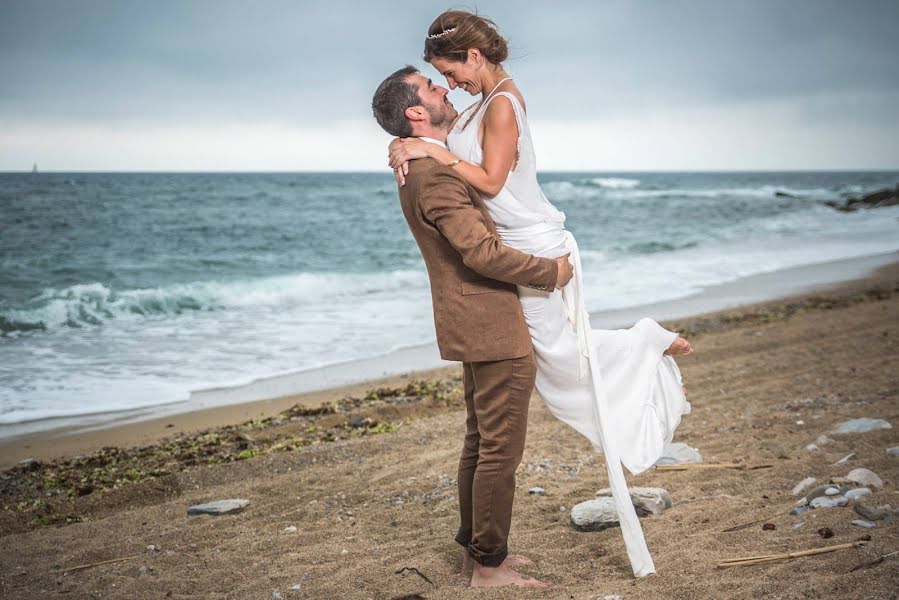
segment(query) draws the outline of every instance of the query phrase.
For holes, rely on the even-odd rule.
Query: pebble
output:
[[[811,508],[828,508],[843,507],[848,504],[847,498],[841,495],[834,496],[822,496],[814,498],[810,503]]]
[[[826,490],[833,488],[833,484],[825,484],[816,487],[807,492],[805,498],[810,502],[815,498],[826,495]]]
[[[844,493],[844,496],[853,501],[861,497],[868,495],[872,493],[871,488],[864,487],[850,490]]]
[[[156,551],[157,553],[160,549],[157,545],[153,544],[151,544],[147,546],[147,550],[152,551]]]
[[[807,477],[794,486],[792,490],[792,495],[797,495],[810,485],[816,481],[816,478],[812,477]]]
[[[545,489],[541,487],[533,487],[528,489],[528,493],[531,495],[544,495],[545,493]]]
[[[899,513],[899,509],[893,507],[889,504],[877,505],[869,498],[864,496],[857,499],[854,504],[854,509],[856,513],[868,520],[875,521],[886,519],[891,517]]]
[[[867,520],[861,519],[857,519],[852,521],[851,520],[851,524],[865,528],[876,528],[876,523]]]
[[[613,497],[601,497],[576,504],[570,511],[570,524],[577,530],[583,532],[599,531],[619,525],[617,509]]]
[[[805,525],[805,524],[804,520],[803,522],[800,522],[793,525],[793,529],[797,529]]]
[[[683,443],[670,443],[665,445],[662,455],[655,463],[655,465],[665,465],[695,463],[702,463],[703,459],[698,450]]]
[[[810,510],[811,509],[807,506],[797,506],[790,510],[789,514],[792,515],[799,515],[804,513]]]
[[[817,438],[815,443],[819,445],[820,446],[826,445],[834,441],[826,435],[821,435]]]
[[[833,463],[833,465],[837,465],[842,464],[856,457],[856,453],[853,452],[848,454],[839,460]]]
[[[868,469],[864,468],[856,468],[849,472],[846,477],[849,481],[865,486],[872,486],[883,487],[883,482],[880,477]]]
[[[284,600],[282,595],[277,591],[273,591],[272,594],[272,599],[275,600]]]
[[[892,425],[884,419],[863,417],[850,420],[839,424],[833,431],[833,433],[861,433],[881,429],[891,429]]]
[[[297,583],[290,586],[288,589],[293,590],[299,590],[302,588],[301,584]]]
[[[207,503],[190,506],[187,510],[188,515],[208,514],[213,515],[217,515],[240,512],[249,504],[249,500],[245,499],[226,499]]]
[[[630,487],[629,490],[631,500],[639,516],[654,515],[659,515],[665,510],[672,507],[673,503],[670,493],[665,488],[651,487]],[[596,493],[596,497],[611,497],[612,493],[610,488],[603,488]]]
[[[289,527],[285,527],[283,531],[289,533],[296,533],[299,529],[295,526],[287,526]]]
[[[835,487],[830,487],[825,490],[825,494],[826,496],[830,496],[839,495],[841,492],[839,488]]]
[[[895,457],[899,457],[899,446],[895,446],[886,449],[886,453],[890,456]]]

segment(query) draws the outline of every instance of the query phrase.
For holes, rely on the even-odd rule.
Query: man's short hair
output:
[[[378,87],[373,96],[372,105],[374,117],[382,128],[388,133],[397,137],[411,137],[413,133],[411,124],[405,115],[405,110],[410,107],[422,105],[416,86],[406,81],[407,77],[420,71],[414,67],[407,66],[398,70],[386,78]]]

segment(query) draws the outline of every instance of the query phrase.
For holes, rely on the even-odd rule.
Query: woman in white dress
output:
[[[637,578],[656,572],[624,479],[622,464],[634,475],[652,466],[661,456],[683,414],[690,413],[679,369],[671,355],[692,353],[690,343],[646,317],[628,329],[612,330],[591,329],[582,294],[582,271],[576,239],[564,228],[565,215],[547,200],[538,184],[534,152],[522,95],[501,65],[508,55],[506,43],[489,19],[463,11],[446,11],[429,27],[424,58],[445,76],[450,89],[460,87],[472,95],[481,94],[481,101],[463,111],[452,125],[447,138],[448,149],[412,137],[391,142],[389,162],[401,184],[407,160],[429,156],[453,168],[481,193],[503,243],[532,255],[553,258],[570,253],[576,275],[566,287],[549,293],[519,286],[517,291],[533,342],[538,369],[535,386],[551,413],[586,437],[596,451],[605,455],[609,480],[630,562]]]

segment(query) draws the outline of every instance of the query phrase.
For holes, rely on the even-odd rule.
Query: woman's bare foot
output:
[[[538,580],[518,572],[514,570],[506,564],[508,560],[497,567],[488,567],[475,563],[470,584],[471,587],[493,587],[511,585],[515,585],[520,587],[544,589],[552,586],[551,582]]]
[[[667,355],[688,355],[692,353],[693,349],[687,340],[679,336],[675,340],[664,353]]]
[[[509,554],[502,564],[509,567],[514,567],[531,563],[531,560],[525,556],[519,555]],[[475,562],[470,556],[467,551],[463,549],[463,554],[461,574],[465,574],[471,571]]]

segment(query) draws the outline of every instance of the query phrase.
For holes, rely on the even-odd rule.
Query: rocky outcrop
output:
[[[899,184],[894,189],[886,188],[863,196],[858,198],[850,198],[844,202],[834,201],[826,201],[825,204],[837,210],[845,212],[849,212],[864,208],[876,208],[899,205]]]

